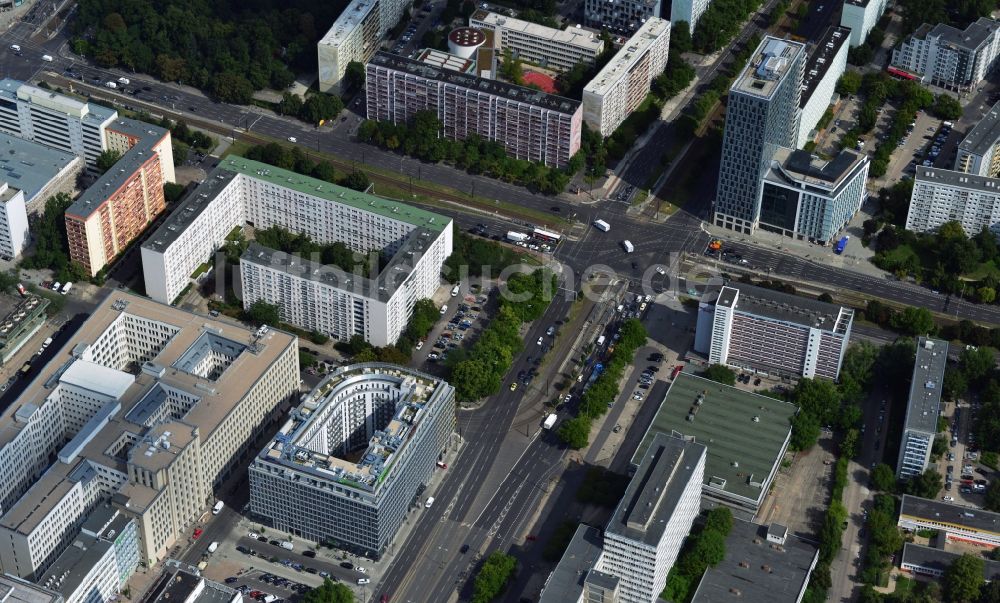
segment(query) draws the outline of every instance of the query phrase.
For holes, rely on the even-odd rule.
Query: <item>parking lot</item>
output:
[[[949,403],[946,412],[949,427],[943,434],[949,438],[948,450],[938,464],[937,470],[941,473],[944,487],[941,499],[978,508],[983,508],[985,493],[992,477],[993,471],[979,463],[979,452],[971,426],[975,424],[979,408],[979,401],[963,402],[957,404]]]

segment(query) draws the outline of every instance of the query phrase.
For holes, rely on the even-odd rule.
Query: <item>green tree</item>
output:
[[[852,95],[857,93],[861,86],[862,78],[860,73],[852,70],[848,70],[841,76],[837,83],[836,88],[837,93],[843,96]]]
[[[247,311],[247,317],[249,321],[257,325],[267,325],[276,326],[280,321],[280,309],[278,305],[268,303],[261,298],[251,304]]]
[[[947,94],[941,93],[935,99],[932,111],[938,118],[948,120],[959,119],[963,114],[961,105],[957,99]]]
[[[991,348],[983,346],[978,348],[966,348],[961,351],[959,358],[959,363],[966,378],[971,383],[977,383],[984,379],[993,371],[995,364],[995,351]]]
[[[316,92],[309,95],[303,104],[298,116],[305,121],[313,124],[317,124],[322,120],[330,120],[335,118],[343,111],[344,107],[343,102],[339,96]]]
[[[881,491],[890,493],[895,491],[896,483],[896,477],[891,467],[884,463],[880,463],[872,470],[872,484],[874,488]]]
[[[302,98],[298,95],[288,91],[285,91],[282,95],[282,99],[278,105],[278,110],[279,114],[297,116],[301,113],[303,105]]]
[[[589,435],[591,427],[591,419],[584,416],[581,416],[563,421],[558,430],[557,434],[560,440],[572,448],[578,450],[584,448],[589,442]]]
[[[96,160],[96,167],[99,173],[103,174],[113,167],[121,157],[121,153],[113,149],[109,149],[100,153]]]
[[[66,193],[58,193],[46,200],[44,214],[31,225],[31,231],[35,238],[35,254],[22,260],[22,267],[32,269],[51,269],[56,272],[56,278],[62,281],[73,279],[67,278],[70,265],[64,213],[74,200]]]
[[[364,87],[366,75],[365,65],[357,61],[350,61],[345,68],[344,85],[347,90],[354,92],[359,91]]]
[[[299,353],[299,358],[300,368],[303,369],[314,367],[317,363],[317,359],[315,355],[306,351],[300,350]]]
[[[512,556],[495,550],[486,560],[474,579],[472,603],[488,603],[501,594],[506,587],[508,581],[512,575],[516,566],[516,559]]]
[[[729,534],[733,525],[733,518],[731,510],[727,507],[717,507],[707,512],[704,530],[709,531],[715,531],[725,536]]]
[[[371,185],[371,182],[366,173],[360,170],[354,170],[343,178],[340,183],[341,185],[351,189],[363,192],[367,190]]]
[[[935,330],[935,325],[932,314],[925,308],[907,307],[903,311],[896,314],[891,321],[892,328],[904,334],[913,336],[922,335],[933,334]]]
[[[302,603],[355,603],[355,599],[353,594],[349,587],[341,583],[333,583],[329,578],[325,578],[323,584],[319,587],[308,590],[302,597]]]
[[[733,370],[721,364],[714,364],[710,366],[703,372],[702,377],[715,381],[722,384],[731,386],[735,385],[736,380],[736,376]]]
[[[254,89],[250,82],[243,74],[235,72],[226,72],[217,75],[212,81],[212,94],[222,102],[238,104],[248,104],[251,100]]]
[[[966,603],[976,601],[979,596],[981,587],[984,583],[984,560],[980,557],[966,553],[954,560],[946,570],[941,580],[944,593],[948,601],[955,603]]]
[[[976,289],[976,296],[980,302],[989,304],[994,302],[996,298],[996,291],[993,287],[983,286]]]
[[[790,441],[790,444],[793,449],[798,451],[807,450],[817,443],[820,432],[821,425],[817,418],[807,411],[800,411],[791,418],[792,433]]]
[[[317,345],[322,345],[326,344],[330,340],[329,336],[317,330],[314,330],[310,333],[309,338],[311,342]]]
[[[992,480],[988,487],[985,496],[984,505],[986,509],[996,512],[1000,512],[1000,480]]]
[[[689,52],[692,48],[692,40],[690,28],[690,24],[686,21],[676,21],[672,23],[670,35],[670,54]]]
[[[931,499],[935,498],[942,487],[942,480],[941,475],[932,469],[928,469],[919,475],[911,479],[907,485],[907,492],[912,495]]]

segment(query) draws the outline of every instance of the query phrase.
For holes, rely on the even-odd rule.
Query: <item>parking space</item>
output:
[[[944,485],[943,500],[980,508],[984,506],[984,498],[989,482],[993,477],[993,471],[979,463],[979,454],[974,433],[970,426],[975,425],[979,409],[979,401],[963,402],[956,404],[948,404],[945,415],[948,422],[948,428],[943,434],[949,438],[948,450],[937,466],[942,476]]]

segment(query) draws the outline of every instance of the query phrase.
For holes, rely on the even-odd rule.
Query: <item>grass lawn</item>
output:
[[[962,280],[971,281],[979,281],[989,276],[991,276],[996,279],[1000,279],[1000,270],[994,262],[992,261],[982,263],[974,270],[961,276]]]
[[[190,279],[196,279],[206,272],[210,269],[210,265],[207,263],[203,263],[197,267],[195,271],[191,274]]]
[[[908,245],[900,245],[900,246],[884,254],[884,256],[891,265],[902,266],[914,261],[918,264],[922,265],[924,264],[918,254]]]

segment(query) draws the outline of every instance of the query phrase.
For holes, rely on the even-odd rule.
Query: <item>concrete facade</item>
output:
[[[600,30],[605,29],[616,34],[628,36],[640,29],[645,22],[652,18],[660,18],[663,13],[661,0],[584,0],[584,21],[587,26]]]
[[[1000,52],[1000,23],[986,18],[981,18],[963,31],[946,24],[930,25],[925,23],[893,50],[890,65],[918,76],[921,82],[961,92],[972,90],[994,69],[997,57]]]
[[[514,58],[557,71],[570,71],[577,63],[593,64],[604,48],[604,43],[597,33],[568,25],[563,31],[484,10],[478,10],[469,17],[469,27],[481,30],[489,30],[494,32],[494,44],[499,51],[509,50]]]
[[[950,221],[958,221],[967,235],[971,237],[979,233],[983,228],[987,228],[996,236],[1000,236],[1000,179],[980,176],[918,165],[905,225],[906,229],[916,232],[934,232],[943,224]]]
[[[411,0],[353,0],[343,11],[330,29],[317,44],[319,76],[319,90],[329,93],[338,92],[348,64],[353,61],[363,64],[367,63],[379,48],[384,37],[399,21],[411,6]]]
[[[878,23],[888,4],[888,0],[844,0],[840,26],[851,30],[850,37],[850,47],[854,48],[865,43],[867,36]]]
[[[800,101],[801,114],[794,147],[800,149],[815,137],[815,129],[830,106],[836,94],[836,83],[846,70],[848,50],[848,39],[851,32],[844,27],[830,29],[817,45],[809,57],[805,70],[804,87]]]
[[[929,466],[933,443],[938,431],[938,421],[941,411],[941,395],[945,370],[948,356],[948,342],[924,337],[920,337],[917,343],[916,356],[911,383],[897,466],[897,478],[904,479],[912,478],[924,472]]]

